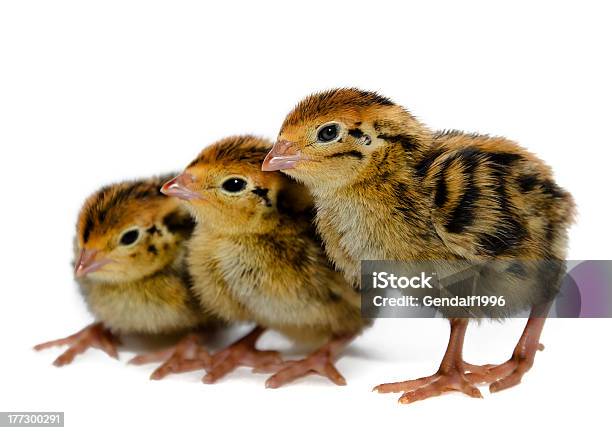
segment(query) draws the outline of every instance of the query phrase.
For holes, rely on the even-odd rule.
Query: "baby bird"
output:
[[[189,214],[179,206],[181,201],[162,195],[159,190],[169,176],[112,184],[101,189],[87,199],[79,214],[75,244],[75,277],[87,304],[97,322],[69,337],[37,345],[36,350],[64,344],[71,346],[53,362],[57,367],[71,363],[76,356],[91,347],[100,348],[113,357],[118,358],[116,346],[119,334],[163,334],[189,331],[201,327],[213,325],[215,321],[212,316],[202,313],[198,303],[189,288],[190,279],[184,262],[185,244],[195,225]],[[135,363],[157,360],[171,355],[171,350],[155,356],[146,355],[134,359]],[[177,351],[192,350],[197,340],[190,336],[177,347]]]
[[[197,223],[188,248],[187,262],[194,282],[193,289],[204,309],[228,321],[248,321],[257,323],[255,330],[241,340],[213,356],[212,365],[203,381],[211,384],[241,365],[254,367],[258,370],[278,371],[265,382],[267,387],[275,388],[305,375],[315,373],[325,376],[338,385],[344,385],[345,381],[333,363],[340,350],[362,329],[364,322],[361,317],[359,296],[337,271],[332,269],[312,226],[311,200],[304,188],[279,173],[264,173],[259,169],[272,143],[252,136],[235,136],[219,141],[204,149],[185,171],[162,187],[163,194],[183,199]],[[324,343],[321,348],[303,360],[281,363],[277,352],[255,350],[255,342],[267,328],[277,330],[295,340]]]
[[[568,228],[573,221],[574,203],[571,196],[554,182],[551,170],[534,155],[505,138],[451,131],[433,132],[403,108],[384,96],[352,88],[342,88],[315,94],[300,102],[284,121],[278,139],[262,166],[264,171],[279,170],[305,184],[313,195],[317,211],[316,224],[328,254],[336,265],[354,285],[360,281],[360,260],[427,260],[534,259],[561,260],[565,258]],[[532,293],[504,293],[503,285],[497,288],[498,293],[532,299],[534,307],[523,334],[509,360],[499,366],[473,366],[463,361],[462,350],[467,318],[451,318],[451,336],[445,356],[437,373],[421,379],[381,385],[374,389],[380,392],[404,392],[399,402],[410,403],[455,389],[476,398],[482,396],[474,384],[489,383],[492,393],[516,385],[533,364],[548,307],[547,302],[537,303],[537,299],[546,299],[547,281],[539,280],[539,286],[531,285]]]

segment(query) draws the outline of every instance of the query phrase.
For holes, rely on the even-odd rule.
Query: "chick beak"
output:
[[[161,191],[163,194],[171,197],[176,197],[180,199],[189,201],[191,200],[203,198],[201,194],[189,188],[195,181],[195,177],[187,172],[184,172],[166,183],[162,186]]]
[[[86,250],[88,249],[83,249],[80,253],[79,257],[75,265],[75,273],[76,277],[83,277],[90,273],[98,270],[113,260],[102,257],[98,257],[99,251],[94,249]]]
[[[263,161],[262,167],[262,171],[272,171],[290,169],[294,168],[297,162],[308,159],[295,147],[295,143],[285,140],[279,140],[274,145]]]

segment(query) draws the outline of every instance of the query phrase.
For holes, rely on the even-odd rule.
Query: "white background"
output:
[[[59,351],[32,352],[31,345],[75,331],[91,321],[73,284],[69,262],[76,214],[85,196],[104,183],[181,168],[205,145],[228,134],[253,133],[274,138],[284,117],[295,102],[312,91],[343,85],[381,91],[406,107],[433,128],[453,128],[504,135],[535,151],[555,169],[559,183],[575,195],[581,217],[571,233],[570,259],[610,259],[609,203],[611,142],[609,125],[611,112],[610,15],[605,2],[423,2],[411,5],[381,1],[334,3],[309,0],[299,7],[292,2],[209,5],[176,1],[19,1],[0,2],[0,140],[2,177],[0,331],[0,411],[53,410],[66,412],[66,429],[73,431],[106,431],[119,425],[134,429],[192,431],[263,429],[271,431],[328,431],[353,427],[400,430],[515,431],[522,429],[553,428],[589,430],[607,425],[609,378],[611,320],[550,320],[543,334],[546,350],[538,354],[535,366],[519,387],[475,400],[457,393],[403,407],[395,402],[398,395],[376,395],[369,390],[380,382],[418,377],[435,371],[446,344],[448,324],[442,320],[381,320],[351,347],[338,364],[349,384],[342,389],[314,376],[280,390],[264,390],[264,377],[243,370],[214,386],[201,385],[199,372],[152,383],[147,379],[150,368],[124,365],[131,353],[122,351],[120,363],[94,350],[62,370],[49,365]],[[465,356],[472,362],[501,362],[510,354],[524,320],[469,328]],[[261,341],[265,347],[288,347],[288,343],[272,335]]]

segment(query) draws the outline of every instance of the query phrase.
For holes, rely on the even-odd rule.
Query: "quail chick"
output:
[[[340,386],[346,382],[332,363],[340,351],[363,327],[358,293],[344,280],[342,274],[333,270],[311,225],[312,211],[308,212],[311,200],[305,189],[280,173],[264,173],[259,169],[272,143],[252,136],[235,136],[220,141],[204,149],[182,174],[162,187],[164,194],[184,199],[197,224],[189,244],[187,262],[194,281],[193,288],[204,309],[229,321],[248,321],[258,324],[254,331],[238,342],[214,355],[211,368],[203,379],[204,383],[212,383],[241,365],[252,366],[259,370],[273,369],[276,373],[266,381],[266,386],[274,388],[310,373],[319,373]],[[256,339],[268,328],[277,330],[295,340],[324,344],[306,359],[279,364],[278,353],[255,350]]]
[[[37,350],[59,345],[70,345],[68,349],[54,361],[59,366],[71,363],[76,356],[91,347],[98,347],[117,359],[118,334],[164,334],[185,332],[214,324],[216,319],[202,312],[197,301],[189,289],[189,276],[184,263],[185,243],[193,230],[194,222],[188,213],[180,207],[180,201],[163,195],[158,190],[170,176],[111,184],[101,189],[87,199],[79,214],[75,244],[75,278],[89,308],[97,322],[71,336],[38,345]],[[191,335],[177,346],[177,352],[194,351],[197,338]],[[161,353],[134,358],[135,363],[164,359],[172,354],[173,349]]]
[[[279,170],[306,185],[313,195],[317,211],[316,224],[329,256],[353,284],[359,281],[361,260],[377,260],[532,259],[561,260],[565,258],[568,228],[573,221],[574,207],[572,197],[555,183],[550,169],[534,155],[505,138],[454,131],[432,132],[406,110],[384,96],[352,88],[343,88],[315,94],[300,102],[284,121],[277,142],[263,163],[263,171]],[[499,366],[474,366],[462,361],[462,347],[467,324],[467,318],[450,318],[451,336],[445,356],[437,373],[421,379],[381,385],[374,389],[380,392],[404,392],[399,402],[408,403],[453,390],[460,391],[474,397],[482,397],[475,384],[489,382],[492,393],[516,385],[532,366],[549,304],[533,302],[534,307],[525,329],[510,359]],[[510,293],[500,286],[496,292],[517,298],[546,299],[547,282],[540,280],[540,285],[531,286],[532,293]]]

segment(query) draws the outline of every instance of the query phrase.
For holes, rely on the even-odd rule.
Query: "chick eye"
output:
[[[120,239],[120,243],[123,245],[130,245],[136,242],[139,237],[139,231],[135,229],[133,229],[126,232],[122,235]]]
[[[329,142],[334,140],[338,137],[340,130],[339,125],[335,124],[324,125],[317,133],[317,140],[320,142]]]
[[[230,178],[223,182],[222,186],[221,186],[223,190],[224,190],[231,193],[236,193],[242,191],[246,188],[247,183],[244,179],[238,178]]]

